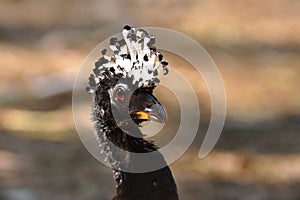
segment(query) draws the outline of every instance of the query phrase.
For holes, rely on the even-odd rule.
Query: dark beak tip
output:
[[[149,113],[150,117],[150,119],[156,122],[164,124],[166,123],[166,113],[162,105],[160,104],[156,104],[151,107],[152,111]]]

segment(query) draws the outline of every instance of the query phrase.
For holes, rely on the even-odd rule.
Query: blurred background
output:
[[[77,72],[88,53],[102,40],[120,31],[125,24],[130,24],[136,27],[152,26],[170,28],[184,33],[193,38],[203,45],[218,66],[223,78],[227,95],[227,118],[224,130],[215,148],[205,159],[199,160],[197,154],[203,137],[196,138],[195,143],[181,159],[171,165],[178,187],[181,199],[256,200],[296,200],[300,199],[300,79],[300,1],[290,0],[261,1],[257,0],[240,1],[236,0],[199,1],[162,0],[158,2],[147,0],[99,1],[69,0],[1,0],[0,5],[0,188],[0,200],[51,200],[111,199],[114,193],[115,185],[111,171],[92,157],[83,146],[76,132],[72,116],[71,103],[73,83]],[[207,129],[209,116],[209,97],[205,86],[202,82],[198,94],[202,111],[200,131]],[[184,71],[184,63],[173,62],[170,55],[170,66]]]

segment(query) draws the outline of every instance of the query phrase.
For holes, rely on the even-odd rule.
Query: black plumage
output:
[[[116,191],[116,195],[112,200],[153,200],[155,199],[174,200],[178,199],[176,185],[171,172],[168,166],[156,171],[144,173],[131,173],[114,170],[114,173],[117,184]],[[93,118],[100,142],[109,145],[106,141],[108,140],[119,147],[130,152],[143,153],[155,151],[157,152],[157,159],[161,159],[161,162],[165,162],[161,154],[156,151],[157,147],[153,143],[138,137],[134,137],[124,132],[116,123],[113,117],[110,100],[110,96],[107,88],[98,87],[94,94]],[[108,151],[112,151],[112,154],[106,153],[112,156],[108,158],[110,163],[114,163],[114,160],[123,160],[119,157],[126,157],[126,155],[119,154],[118,151],[114,151],[115,147],[109,146]],[[133,128],[131,130],[140,136],[141,136],[141,132],[137,129]],[[128,158],[128,164],[134,163],[134,159]],[[119,165],[124,164],[123,162],[111,167],[117,169]],[[147,92],[152,92],[148,87]]]
[[[128,72],[124,76],[124,67],[116,64],[112,67],[107,67],[99,66],[98,61],[95,66],[100,74],[92,75],[89,79],[90,87],[86,90],[93,94],[93,110],[92,115],[100,145],[101,151],[105,154],[107,161],[113,169],[115,181],[117,185],[116,190],[116,194],[113,200],[177,200],[178,198],[176,185],[170,169],[167,165],[163,157],[152,142],[143,139],[142,134],[137,125],[144,121],[152,120],[159,121],[164,121],[165,114],[162,106],[153,94],[155,87],[155,82],[158,82],[158,69],[152,69],[154,76],[149,80],[144,80],[143,78],[135,77]],[[132,167],[132,166],[141,164],[134,159],[129,152],[140,153],[154,152],[152,161],[160,162],[166,166],[161,169],[154,171],[142,173],[133,173],[120,170]],[[150,49],[146,49],[147,55],[142,54],[142,59],[147,58],[144,62],[148,62],[148,56],[155,56],[154,51]],[[156,60],[164,62],[161,66],[162,71],[165,73],[167,62],[158,59],[159,51]],[[124,57],[120,50],[120,54],[119,59],[130,59],[133,57],[129,53]],[[135,39],[141,37],[135,32],[130,32],[130,37]],[[149,46],[154,44],[155,40],[152,36],[149,42]],[[124,31],[132,31],[131,27],[125,26]],[[114,60],[114,64],[118,61],[114,55],[110,60]],[[132,66],[131,70],[139,69],[138,67]],[[122,49],[119,46],[115,48],[113,49]],[[146,33],[143,29],[141,33]],[[113,43],[119,43],[114,40]],[[99,61],[103,63],[104,59]],[[127,151],[120,151],[120,149],[125,150]],[[139,59],[136,54],[136,59]]]

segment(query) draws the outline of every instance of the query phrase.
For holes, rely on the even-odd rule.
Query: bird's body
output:
[[[149,81],[149,85],[146,86],[138,81],[134,81],[136,77],[130,76],[124,77],[124,73],[117,73],[115,68],[108,67],[95,76],[91,74],[90,81],[90,87],[88,90],[94,94],[93,103],[93,118],[102,153],[104,153],[107,161],[113,169],[114,175],[117,185],[116,190],[116,194],[113,200],[178,200],[176,185],[170,169],[167,165],[164,158],[153,143],[143,139],[142,134],[137,125],[141,122],[146,120],[153,119],[161,122],[165,116],[162,107],[152,93],[155,87],[154,83]],[[153,153],[152,158],[146,162],[158,162],[166,166],[158,170],[139,173],[129,172],[123,169],[131,169],[139,165],[148,163],[139,163],[130,152],[137,153]],[[150,50],[143,55],[145,61],[147,55],[152,57],[154,50]],[[131,27],[125,26],[124,31],[131,30]],[[125,59],[132,60],[128,53]],[[100,67],[96,65],[96,71]],[[102,77],[97,80],[97,76]],[[117,46],[120,51],[121,47]]]
[[[142,200],[140,199],[147,200],[174,200],[178,199],[176,188],[170,169],[167,167],[153,172],[143,173],[122,173],[123,184],[118,185],[117,189],[117,193],[113,200]]]

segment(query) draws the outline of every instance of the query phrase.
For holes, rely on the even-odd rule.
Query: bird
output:
[[[113,175],[116,182],[116,193],[112,200],[179,200],[176,184],[173,175],[162,154],[158,151],[158,147],[153,142],[145,139],[140,129],[140,125],[146,121],[153,121],[164,124],[167,119],[165,109],[153,93],[157,85],[160,81],[159,77],[168,74],[169,70],[167,66],[168,62],[163,59],[163,55],[154,46],[156,38],[143,29],[137,29],[126,24],[123,29],[121,38],[110,38],[109,45],[109,49],[103,49],[101,52],[102,56],[95,62],[95,66],[92,73],[89,77],[89,85],[85,90],[92,95],[92,120],[94,123],[96,137],[99,142],[100,153],[104,154],[105,160],[113,170]],[[162,168],[151,171],[141,172],[132,172],[124,169],[131,169],[143,164],[136,161],[130,152],[137,153],[154,153],[152,157],[154,161],[163,164]]]

